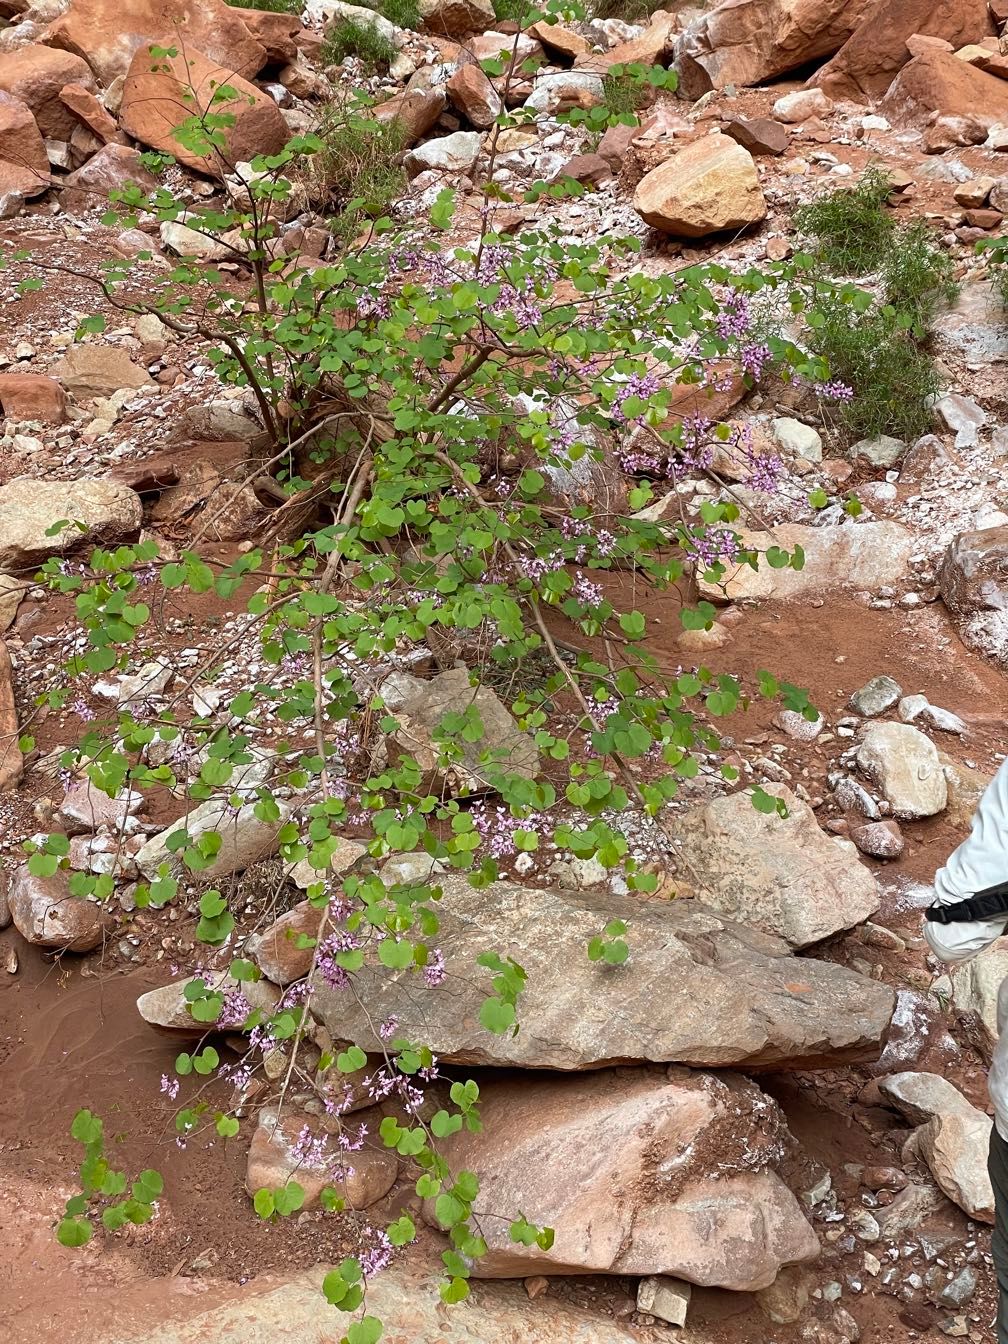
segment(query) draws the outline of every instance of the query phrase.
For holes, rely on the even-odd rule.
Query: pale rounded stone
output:
[[[450,135],[426,141],[409,152],[403,162],[408,174],[414,177],[428,170],[456,173],[468,172],[474,165],[482,148],[483,137],[480,132],[458,131]]]
[[[874,876],[859,859],[851,842],[834,840],[822,833],[812,809],[785,787],[773,786],[770,791],[786,803],[787,817],[758,812],[747,792],[733,794],[688,812],[675,823],[676,869],[682,892],[692,894],[732,918],[781,937],[796,948],[807,946],[860,923],[878,910],[881,897]]]
[[[868,725],[857,759],[859,765],[874,781],[884,794],[897,817],[911,819],[935,815],[945,809],[948,797],[947,784],[934,743],[917,729],[907,724],[882,722]]]
[[[818,87],[796,91],[778,98],[773,105],[773,115],[781,121],[793,124],[802,122],[814,117],[825,117],[831,114],[834,108],[833,102]]]
[[[779,417],[772,422],[771,431],[780,448],[811,462],[821,462],[823,454],[823,446],[821,437],[815,429],[792,417]]]

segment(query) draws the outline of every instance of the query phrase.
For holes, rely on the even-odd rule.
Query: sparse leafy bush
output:
[[[387,71],[396,56],[396,49],[374,24],[350,19],[339,19],[330,24],[320,51],[319,59],[322,65],[340,65],[350,56],[357,57],[366,71]]]
[[[924,220],[918,220],[896,231],[882,261],[881,276],[883,295],[886,302],[901,312],[912,316],[916,334],[923,336],[929,323],[940,308],[953,300],[958,290],[952,258],[936,241],[932,230]]]
[[[650,480],[708,471],[716,448],[736,452],[754,489],[776,490],[777,469],[757,447],[699,414],[682,422],[670,412],[680,383],[713,387],[732,364],[753,384],[769,370],[821,384],[826,364],[776,334],[755,340],[748,301],[767,288],[781,288],[797,311],[804,262],[737,277],[716,264],[651,276],[635,267],[638,239],[571,240],[530,224],[516,238],[493,233],[489,208],[463,244],[442,245],[455,211],[452,192],[441,192],[426,229],[396,235],[380,220],[373,239],[329,266],[270,260],[276,220],[305,165],[358,209],[384,210],[392,161],[386,128],[362,129],[355,109],[339,109],[332,124],[253,164],[230,211],[198,210],[166,190],[119,192],[119,205],[227,238],[238,263],[229,276],[182,259],[161,285],[137,292],[129,259],[85,273],[117,313],[155,312],[178,335],[203,342],[220,382],[248,390],[256,400],[296,527],[272,534],[227,564],[192,547],[165,558],[154,537],[44,565],[45,581],[74,600],[83,636],[43,702],[60,709],[81,679],[127,671],[146,661],[165,595],[208,594],[243,605],[258,672],[213,719],[131,700],[108,712],[61,761],[108,795],[168,789],[190,801],[246,806],[272,835],[283,866],[305,860],[318,876],[306,896],[319,915],[318,936],[298,935],[312,962],[273,1009],[252,1007],[243,990],[261,976],[256,963],[226,951],[238,928],[223,887],[199,897],[200,968],[181,993],[199,1028],[246,1033],[241,1078],[259,1075],[280,1041],[290,1061],[280,1101],[303,1050],[317,988],[356,992],[360,972],[409,976],[418,996],[442,984],[438,878],[395,882],[367,872],[335,877],[330,862],[351,827],[366,829],[369,858],[425,854],[484,890],[498,878],[505,857],[549,846],[622,872],[629,891],[656,892],[659,875],[630,856],[623,816],[633,808],[636,827],[661,818],[682,783],[705,771],[736,781],[738,770],[719,758],[719,723],[757,694],[815,719],[804,692],[761,671],[750,687],[727,673],[664,667],[647,651],[648,617],[619,593],[687,586],[698,572],[719,584],[739,565],[802,568],[801,549],[755,551],[736,530],[739,506],[709,497],[694,512],[650,522],[638,514],[655,497]],[[377,1130],[383,1145],[414,1163],[415,1190],[448,1234],[441,1297],[449,1304],[465,1299],[472,1267],[488,1250],[476,1216],[479,1173],[451,1170],[438,1140],[481,1127],[478,1083],[454,1078],[443,1108],[430,1117],[423,1090],[440,1075],[430,1045],[404,1037],[395,1018],[375,1024],[375,1042],[335,1047],[296,1071],[297,1087],[314,1088],[332,1126],[298,1135],[298,1160],[334,1173],[320,1197],[323,1214],[349,1211],[338,1192],[343,1159],[365,1140],[338,1117],[348,1082],[396,1102]],[[376,752],[400,725],[382,700],[381,670],[389,655],[435,657],[445,643],[467,660],[474,689],[494,679],[542,763],[518,774],[490,745],[476,699],[444,716],[432,740],[435,769],[406,753]],[[417,1234],[407,1213],[376,1229],[370,1212],[357,1220],[361,1249],[323,1277],[323,1298],[350,1320],[342,1344],[378,1344],[383,1328],[367,1311],[369,1284]],[[161,1081],[170,1104],[193,1083],[173,1118],[179,1142],[232,1140],[246,1121],[243,1101],[215,1113],[202,1094],[223,1067],[215,1047],[202,1044]],[[173,860],[135,890],[135,906],[156,913],[216,863],[225,825],[191,836],[184,815],[165,842]],[[519,1030],[527,973],[512,957],[487,947],[472,970],[487,986],[478,1022],[496,1036]],[[629,475],[625,502],[605,512],[557,494],[553,483],[605,458],[613,442]],[[584,949],[600,976],[617,975],[634,950],[632,919],[609,921]],[[122,1179],[97,1167],[67,1209],[64,1241],[84,1245],[91,1199],[118,1198]],[[284,724],[273,775],[237,795],[257,726]],[[261,1219],[289,1218],[303,1206],[304,1190],[296,1181],[253,1195]],[[161,1177],[147,1170],[113,1220],[153,1217]],[[49,876],[68,864],[66,835],[31,844],[30,871]],[[116,887],[111,875],[72,872],[71,895],[107,901]],[[511,1241],[548,1250],[554,1234],[513,1209]],[[212,679],[235,649],[210,641],[195,675],[187,662],[181,680]],[[101,1161],[101,1127],[85,1111],[75,1124],[90,1161]],[[715,608],[706,602],[680,609],[685,630],[711,628]],[[476,758],[479,788],[442,785],[456,765]],[[222,114],[200,113],[203,140],[222,156]],[[515,463],[509,474],[486,469],[487,452],[503,442]],[[785,805],[757,788],[753,805],[769,814]],[[497,797],[494,821],[474,797],[474,791]],[[104,329],[100,313],[80,324],[82,336]],[[629,591],[604,580],[632,569]],[[310,483],[296,469],[307,457],[314,472]]]
[[[878,275],[879,298],[854,287],[822,286],[807,316],[811,347],[828,361],[832,376],[856,393],[838,404],[834,417],[854,438],[886,433],[911,439],[926,431],[931,423],[930,400],[938,389],[938,379],[926,343],[929,324],[941,306],[956,294],[953,263],[924,220],[897,228],[883,206],[890,188],[884,171],[870,167],[855,188],[838,190],[795,214],[798,228],[818,239],[817,266],[830,275]]]
[[[870,167],[855,187],[839,189],[796,211],[794,221],[798,230],[818,240],[818,258],[831,274],[839,276],[861,276],[875,270],[881,263],[892,240],[895,225],[883,206],[891,190],[888,176],[877,167]]]
[[[527,0],[493,0],[494,14],[499,21],[514,22],[526,27],[531,20],[530,18],[535,7]]]
[[[593,0],[590,7],[592,16],[599,19],[616,18],[630,22],[646,24],[655,11],[664,7],[661,0]]]
[[[634,117],[647,100],[650,91],[640,83],[615,76],[611,73],[603,77],[603,88],[604,106],[614,118],[629,115]]]
[[[938,378],[931,356],[915,336],[911,313],[902,313],[890,305],[880,303],[867,292],[851,287],[820,294],[816,309],[807,315],[811,347],[829,363],[831,377],[852,389],[853,395],[836,403],[833,416],[853,439],[886,434],[911,440],[930,429],[932,417],[929,400],[938,392]]]
[[[977,252],[987,255],[992,282],[1004,303],[1008,306],[1008,238],[984,240],[977,244]]]
[[[317,132],[322,147],[312,159],[312,176],[317,187],[321,184],[325,194],[339,206],[339,213],[329,222],[336,237],[346,237],[355,232],[363,220],[376,220],[388,215],[395,202],[405,194],[407,181],[401,162],[405,136],[398,121],[380,122],[363,114],[363,109],[353,105],[335,103],[325,109]]]

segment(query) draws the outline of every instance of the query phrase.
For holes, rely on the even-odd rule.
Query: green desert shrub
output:
[[[855,186],[831,192],[819,200],[796,211],[794,221],[799,231],[816,239],[819,260],[833,275],[860,276],[875,270],[881,263],[891,243],[895,225],[883,206],[892,188],[887,173],[876,167],[870,167]]]
[[[320,60],[323,66],[341,64],[350,56],[356,56],[367,71],[387,71],[396,55],[396,47],[372,24],[345,18],[330,25],[320,51]]]

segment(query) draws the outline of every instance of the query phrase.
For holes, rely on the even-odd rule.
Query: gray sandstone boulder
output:
[[[409,151],[404,160],[404,167],[412,178],[428,170],[450,173],[468,173],[474,166],[482,148],[483,136],[479,131],[458,131],[449,135],[427,141]]]
[[[938,584],[945,604],[956,618],[964,643],[1004,666],[1008,666],[1008,527],[994,527],[961,534],[949,546],[938,572]]]
[[[467,670],[460,668],[447,671],[427,681],[404,672],[393,672],[382,682],[380,690],[385,705],[398,722],[387,745],[411,756],[425,773],[438,771],[441,751],[435,740],[446,714],[476,712],[483,726],[483,735],[475,742],[462,742],[463,756],[449,766],[447,772],[460,788],[470,793],[484,792],[493,787],[493,779],[498,773],[516,774],[532,780],[538,772],[540,755],[531,737],[519,729],[512,715],[489,686],[472,687]]]
[[[19,477],[0,487],[0,565],[7,569],[33,564],[82,544],[119,540],[139,530],[144,514],[139,496],[126,486],[103,480],[55,481]],[[50,528],[66,519],[73,524],[52,535],[47,535]]]
[[[211,880],[243,870],[253,863],[274,854],[279,847],[278,834],[290,815],[290,808],[285,802],[277,801],[281,817],[275,822],[263,822],[255,813],[256,803],[244,803],[235,812],[223,800],[211,799],[149,839],[136,855],[137,867],[148,880],[156,878],[163,863],[172,871],[181,864],[178,854],[167,847],[168,838],[180,830],[185,830],[193,840],[208,832],[218,831],[222,838],[221,847],[208,866],[201,870],[201,877]]]
[[[787,804],[788,817],[758,812],[747,793],[732,794],[689,812],[676,823],[678,894],[693,895],[727,916],[784,939],[793,947],[802,948],[860,923],[879,910],[880,896],[875,878],[860,860],[852,843],[831,838],[822,831],[811,808],[785,788],[771,790]]]
[[[366,965],[355,977],[354,995],[319,985],[313,1007],[335,1039],[348,1039],[368,1052],[381,1050],[375,1025],[395,1015],[403,1036],[424,1041],[446,1062],[563,1070],[595,1069],[611,1064],[650,1061],[748,1069],[827,1066],[844,1061],[877,1057],[895,1006],[891,989],[833,963],[793,957],[784,941],[733,922],[693,900],[638,902],[598,893],[539,890],[501,881],[480,892],[454,874],[438,879],[445,892],[436,909],[442,926],[434,940],[444,953],[448,980],[439,989],[418,994],[415,974]],[[488,977],[475,965],[477,955],[491,950],[514,959],[527,971],[527,984],[517,1003],[520,1031],[496,1036],[481,1027],[478,1014],[489,989]],[[630,958],[621,968],[602,967],[587,960],[586,944],[616,917],[629,921]]]
[[[1001,938],[969,961],[956,966],[951,971],[953,1002],[959,1012],[974,1019],[979,1027],[980,1042],[990,1059],[999,1038],[1001,1027],[1008,1013],[1008,988],[1000,995],[1002,984],[1008,985],[1008,938]],[[1002,997],[1005,1002],[999,1013],[999,1001]]]
[[[912,725],[892,722],[877,722],[867,725],[857,758],[858,765],[875,783],[889,802],[895,815],[901,818],[914,819],[936,815],[945,809],[948,798],[947,781],[934,743]]]

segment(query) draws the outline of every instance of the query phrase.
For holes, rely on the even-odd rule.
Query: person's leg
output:
[[[993,1257],[1000,1291],[999,1298],[997,1344],[1008,1344],[1008,1143],[1002,1139],[995,1125],[992,1131],[988,1168],[995,1196],[995,1224],[992,1242]]]

